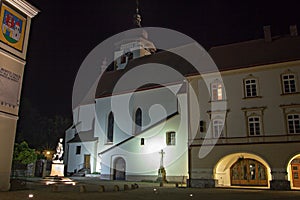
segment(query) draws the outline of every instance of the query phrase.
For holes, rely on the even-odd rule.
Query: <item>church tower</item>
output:
[[[116,49],[114,54],[114,58],[115,62],[114,65],[114,69],[110,70],[115,70],[124,69],[130,60],[149,55],[153,54],[156,50],[155,46],[152,42],[148,40],[148,35],[147,31],[143,29],[141,24],[142,18],[139,12],[139,5],[138,0],[136,2],[136,12],[133,17],[133,24],[135,29],[124,33],[124,39],[119,42],[115,44]]]

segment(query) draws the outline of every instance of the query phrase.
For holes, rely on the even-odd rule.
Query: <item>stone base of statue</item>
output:
[[[157,182],[160,182],[161,184],[162,187],[163,185],[163,183],[167,183],[168,182],[166,178],[166,171],[164,167],[160,167],[160,169],[158,171],[158,175]]]
[[[50,176],[55,176],[64,177],[64,164],[62,163],[52,163]]]

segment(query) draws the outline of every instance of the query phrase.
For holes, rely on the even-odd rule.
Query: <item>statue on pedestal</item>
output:
[[[63,143],[63,138],[60,138],[58,144],[56,148],[56,152],[53,156],[52,161],[54,163],[63,163],[63,157],[62,157],[64,152],[63,150],[63,146],[62,141]]]
[[[53,156],[52,161],[51,171],[50,176],[56,176],[63,177],[64,175],[64,170],[63,155],[64,151],[63,150],[63,146],[62,141],[63,143],[63,138],[60,138],[58,144],[56,148],[56,152]]]

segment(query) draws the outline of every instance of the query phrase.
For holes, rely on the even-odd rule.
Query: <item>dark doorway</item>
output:
[[[116,158],[114,162],[113,177],[114,180],[125,180],[126,178],[126,164],[124,159],[120,157],[118,158]]]

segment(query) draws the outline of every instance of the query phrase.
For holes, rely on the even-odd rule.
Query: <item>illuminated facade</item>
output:
[[[100,172],[103,179],[130,180],[144,180],[155,181],[158,177],[158,170],[161,164],[161,156],[160,151],[163,150],[164,154],[163,164],[166,170],[169,181],[186,182],[188,174],[187,163],[188,163],[187,146],[188,142],[187,133],[187,102],[185,88],[182,81],[176,82],[173,80],[167,80],[168,87],[162,87],[162,85],[152,84],[143,85],[139,88],[130,88],[125,92],[121,89],[113,94],[112,93],[116,88],[115,84],[121,76],[141,63],[136,64],[137,60],[143,58],[143,63],[151,63],[154,57],[162,62],[167,61],[170,56],[169,52],[158,52],[152,55],[151,54],[155,49],[154,45],[144,37],[128,42],[128,39],[115,53],[115,58],[116,62],[111,64],[101,78],[96,93],[95,104],[81,105],[74,110],[75,121],[77,133],[73,139],[75,128],[71,127],[67,132],[66,136],[67,144],[68,172],[74,172],[88,168],[88,172]],[[151,67],[156,67],[153,63]]]
[[[200,76],[190,77],[190,83],[199,93],[202,130],[199,129],[198,133],[191,147],[191,185],[195,187],[262,187],[274,189],[282,189],[299,188],[298,175],[299,171],[300,119],[300,98],[299,94],[300,56],[299,52],[300,38],[297,34],[293,34],[269,40],[261,39],[211,48],[209,52],[221,72],[223,85],[219,85],[218,80],[212,82],[210,94]],[[212,110],[210,105],[212,101],[227,105],[225,110],[220,109]],[[204,158],[200,158],[199,153],[200,149],[208,149],[214,147]],[[201,76],[214,78],[214,74],[205,74]],[[219,115],[226,115],[225,120],[221,119]]]
[[[159,151],[164,150],[164,164],[167,174],[167,180],[179,182],[189,178],[191,187],[261,187],[275,189],[282,189],[299,188],[298,174],[300,169],[300,103],[299,91],[300,57],[299,51],[300,41],[298,34],[290,36],[285,36],[272,41],[261,39],[212,48],[209,53],[219,68],[223,80],[219,80],[214,72],[208,72],[200,75],[183,72],[189,84],[174,81],[168,85],[168,89],[155,85],[147,85],[138,89],[133,93],[127,92],[111,93],[115,85],[111,83],[117,82],[123,73],[139,65],[155,60],[171,60],[170,66],[177,70],[188,68],[186,64],[166,52],[158,52],[152,55],[144,49],[137,51],[123,51],[128,52],[124,58],[122,53],[116,52],[115,57],[117,62],[109,67],[102,80],[108,85],[99,83],[94,104],[82,105],[73,110],[74,114],[74,125],[66,132],[68,165],[67,172],[74,172],[86,167],[92,172],[101,172],[102,179],[151,180],[156,180],[161,157]],[[188,136],[190,124],[199,124],[197,136],[192,140]],[[123,113],[114,112],[112,104],[128,109],[129,114],[125,118]],[[154,106],[151,114],[151,106],[158,104],[165,108],[165,112],[155,112]],[[200,122],[196,121],[190,114],[199,109],[200,115]],[[199,104],[195,105],[191,102],[192,96],[191,91],[195,91]],[[202,149],[208,153],[202,157],[199,153]],[[188,142],[192,142],[188,152]],[[216,105],[213,109],[212,102]]]

